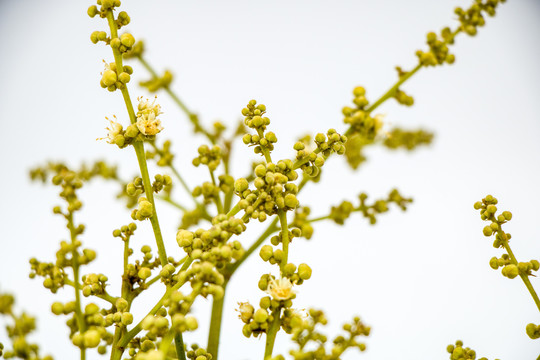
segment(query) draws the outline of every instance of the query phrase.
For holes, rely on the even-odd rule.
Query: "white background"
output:
[[[505,3],[474,40],[461,34],[454,49],[456,65],[422,70],[402,88],[416,99],[415,107],[403,108],[390,101],[379,109],[391,124],[411,128],[422,126],[436,133],[434,145],[411,153],[369,149],[369,162],[353,173],[338,157],[328,162],[321,184],[307,186],[300,203],[312,205],[314,215],[325,215],[330,206],[366,190],[372,198],[385,196],[394,186],[416,200],[406,213],[393,209],[372,228],[356,214],[342,227],[320,223],[311,242],[297,241],[291,246],[291,260],[311,264],[314,278],[298,289],[297,306],[323,308],[330,319],[326,331],[331,337],[356,313],[373,328],[363,355],[350,351],[345,359],[446,359],[446,345],[461,338],[481,356],[508,360],[535,359],[540,352],[540,341],[530,340],[524,332],[527,322],[540,323],[539,313],[520,279],[509,280],[489,268],[489,259],[500,254],[482,234],[483,224],[471,205],[489,192],[499,197],[502,210],[511,210],[515,217],[506,229],[513,234],[512,246],[519,260],[539,259],[538,227],[540,126],[538,121],[540,4],[532,0]],[[147,43],[147,57],[158,69],[169,68],[177,75],[173,88],[206,125],[218,119],[232,125],[240,118],[240,110],[252,97],[267,105],[272,128],[279,138],[274,158],[292,157],[292,145],[299,134],[325,132],[330,126],[344,132],[340,108],[351,103],[351,89],[363,84],[372,102],[397,80],[393,66],[414,67],[416,49],[424,47],[426,32],[455,24],[454,5],[468,6],[469,1],[338,1],[182,1],[125,1],[123,7],[133,20],[127,29]],[[105,135],[106,117],[115,114],[125,125],[129,122],[119,93],[110,94],[98,86],[103,59],[113,61],[109,48],[89,42],[90,32],[105,29],[105,21],[86,17],[87,1],[0,1],[0,110],[2,163],[0,221],[0,290],[17,293],[18,308],[40,316],[35,340],[58,359],[78,358],[77,351],[69,342],[64,320],[49,313],[52,301],[73,298],[71,288],[54,297],[36,280],[28,279],[30,256],[52,262],[59,242],[68,236],[62,221],[50,209],[58,203],[56,188],[29,183],[28,169],[49,159],[66,161],[72,165],[101,158],[117,163],[125,179],[137,173],[136,159],[131,149],[120,150],[96,139]],[[130,221],[129,213],[112,200],[119,187],[95,181],[80,193],[86,205],[78,219],[88,225],[83,244],[98,250],[98,260],[84,272],[105,272],[111,280],[110,291],[115,295],[119,282],[122,244],[110,235],[111,230]],[[220,359],[262,359],[264,339],[244,339],[235,308],[238,301],[257,303],[262,294],[256,287],[259,276],[274,270],[255,256],[236,274],[228,288]],[[189,166],[203,137],[192,137],[186,118],[164,94],[160,94],[165,130],[160,138],[171,138],[179,155],[176,163],[192,186],[207,180],[205,171]],[[182,257],[174,239],[179,213],[164,203],[158,209],[170,255]],[[200,301],[195,309],[201,331],[185,335],[185,341],[205,344],[209,302]],[[252,151],[240,145],[235,149],[234,175],[243,176]],[[132,243],[135,250],[153,241],[146,222]],[[142,297],[135,310],[148,309],[162,293],[160,288],[155,294]],[[275,352],[286,354],[290,346],[284,333],[279,334]],[[145,79],[148,74],[135,63],[134,80]],[[133,97],[147,94],[133,82],[129,88]],[[247,248],[259,230],[254,229],[243,241]],[[189,204],[189,199],[179,192],[179,201]],[[6,333],[1,331],[0,342],[6,342]],[[89,359],[100,358],[90,351]],[[531,280],[540,289],[537,278]]]

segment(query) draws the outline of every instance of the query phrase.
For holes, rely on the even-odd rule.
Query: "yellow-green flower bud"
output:
[[[138,277],[144,280],[145,280],[151,276],[151,271],[150,269],[146,267],[142,267],[138,272]]]
[[[104,85],[108,87],[114,85],[118,79],[117,80],[117,75],[115,71],[111,70],[105,70],[103,73],[102,78],[103,79],[101,79]]]
[[[85,310],[85,314],[88,315],[93,315],[99,312],[99,306],[93,303],[89,303],[91,304],[86,305]]]
[[[287,194],[284,199],[284,202],[286,206],[293,209],[297,207],[299,203],[295,195],[291,194]]]
[[[119,298],[116,300],[116,304],[115,304],[117,309],[122,312],[127,310],[128,306],[128,302],[124,299],[123,298]]]
[[[532,323],[529,323],[526,327],[526,332],[528,336],[532,339],[536,339],[540,338],[540,325],[536,325]]]
[[[298,266],[298,273],[299,277],[303,280],[307,280],[311,277],[312,273],[312,270],[307,264],[303,263]]]
[[[283,269],[283,276],[288,276],[286,277],[293,275],[296,270],[296,265],[293,264],[293,263],[289,263],[285,265]]]
[[[192,245],[194,236],[192,232],[187,230],[182,229],[180,230],[179,230],[176,237],[178,245],[181,247],[185,247],[190,246]]]
[[[487,237],[491,236],[493,233],[493,229],[489,226],[487,226],[483,228],[483,234]]]
[[[263,245],[265,246],[261,247],[260,254],[259,254],[261,258],[265,261],[267,261],[271,258],[273,254],[273,250],[272,246],[268,245]]]
[[[264,165],[260,164],[256,166],[254,170],[254,174],[258,177],[264,177],[266,174],[266,167]]]
[[[130,75],[126,72],[122,72],[118,77],[118,80],[124,84],[125,84],[129,83],[130,79]]]
[[[133,316],[132,314],[128,312],[123,312],[121,316],[121,323],[126,326],[131,324],[132,322],[133,324]]]
[[[240,314],[239,316],[242,321],[247,324],[251,319],[253,315],[254,311],[254,307],[250,304],[246,302],[244,303],[239,303],[239,308],[238,310]]]
[[[512,213],[508,211],[504,211],[502,214],[505,218],[508,221],[512,219]]]
[[[131,48],[134,45],[135,41],[135,40],[132,34],[128,33],[125,33],[120,36],[120,38],[121,44],[127,47],[127,48]]]
[[[253,315],[254,321],[256,321],[258,323],[262,323],[266,322],[267,318],[268,318],[268,314],[267,310],[263,309],[257,309],[255,312],[254,317]]]
[[[489,263],[491,268],[495,270],[497,270],[499,266],[498,261],[499,260],[495,257],[493,257],[491,258]]]
[[[144,218],[147,218],[151,216],[153,212],[153,207],[151,203],[150,202],[146,200],[143,200],[139,202],[138,211],[139,215]]]
[[[185,324],[188,330],[189,331],[193,331],[197,329],[198,327],[198,323],[196,318],[192,316],[186,316],[185,319]]]
[[[96,330],[89,330],[84,333],[83,338],[83,343],[85,347],[89,348],[93,348],[98,346],[101,340],[100,333]]]
[[[139,130],[136,124],[132,124],[127,127],[124,135],[127,137],[131,138],[135,138],[139,133]]]
[[[98,10],[96,5],[93,5],[88,8],[87,13],[91,18],[95,17],[98,13]]]
[[[235,191],[239,193],[243,193],[244,191],[248,189],[249,185],[248,181],[244,178],[240,178],[236,180],[234,184]]]
[[[505,266],[502,270],[502,274],[507,277],[511,279],[512,279],[518,276],[519,274],[519,270],[517,266],[513,264],[512,264]]]
[[[52,314],[59,315],[63,314],[64,310],[64,307],[62,303],[58,302],[54,302],[51,307]]]

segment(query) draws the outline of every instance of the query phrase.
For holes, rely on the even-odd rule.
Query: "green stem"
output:
[[[264,358],[266,360],[270,359],[272,356],[273,349],[277,333],[280,327],[280,317],[281,307],[272,312],[273,320],[269,328],[267,333],[265,349]]]
[[[241,209],[238,203],[227,213],[227,217],[231,217],[237,214]]]
[[[185,346],[184,345],[183,338],[181,333],[175,333],[174,339],[175,343],[175,347],[177,355],[178,360],[186,360]]]
[[[330,215],[325,215],[327,216],[322,216],[315,218],[306,220],[309,222],[312,223],[312,222],[316,222],[328,219],[330,219]]]
[[[73,247],[72,254],[72,266],[74,278],[73,284],[74,288],[75,296],[75,315],[78,327],[80,332],[83,333],[85,332],[87,328],[83,313],[81,307],[81,299],[80,294],[81,292],[79,280],[79,267],[80,267],[77,249],[75,245],[76,239],[76,232],[73,220],[73,213],[70,212],[66,217],[68,223],[67,226],[69,230],[70,234],[71,243]],[[81,360],[85,360],[86,356],[86,351],[85,347],[80,349],[81,355]]]
[[[224,302],[225,297],[224,296],[219,299],[213,298],[210,325],[208,337],[207,351],[212,355],[212,359],[217,360],[218,356],[219,344],[221,328]],[[224,293],[225,294],[227,284],[226,280],[223,285]]]
[[[164,265],[168,264],[167,256],[163,241],[158,219],[153,195],[153,191],[150,180],[145,156],[144,145],[141,141],[135,141],[133,144],[137,157],[145,191],[146,197],[153,207],[153,213],[150,219],[155,237],[156,243],[158,248],[158,252],[161,264]],[[136,117],[127,86],[126,84],[121,90],[122,95],[132,124],[136,123]],[[111,39],[118,38],[117,27],[112,10],[107,13],[107,18],[111,34]],[[111,47],[113,52],[117,71],[122,71],[123,67],[122,56],[118,50]]]
[[[223,205],[221,201],[221,196],[220,198],[219,192],[217,196],[217,197],[214,198],[214,202],[215,202],[218,214],[222,214],[224,213],[223,209]],[[215,178],[214,173],[209,167],[209,171],[213,185],[217,188],[217,184]]]
[[[288,262],[289,235],[286,212],[282,210],[278,210],[278,215],[281,226],[282,244],[283,257],[280,263],[280,268],[282,273],[283,273],[285,266]]]

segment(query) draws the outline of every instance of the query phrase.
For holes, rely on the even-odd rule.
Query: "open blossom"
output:
[[[147,99],[143,99],[141,96],[137,99],[139,100],[136,125],[140,132],[145,135],[155,135],[160,132],[163,128],[161,125],[161,121],[157,117],[162,114],[160,105],[155,103],[156,99],[152,102]]]
[[[267,293],[271,295],[273,299],[278,300],[287,300],[293,297],[294,293],[292,289],[292,285],[291,281],[287,278],[282,278],[278,279],[274,279],[270,280],[269,285],[268,283]]]
[[[106,117],[106,120],[108,120],[110,124],[106,129],[108,132],[107,137],[103,138],[99,138],[96,140],[105,140],[108,142],[107,143],[111,144],[115,143],[115,139],[117,135],[121,134],[123,128],[121,124]],[[116,116],[114,116],[114,117],[116,121]]]

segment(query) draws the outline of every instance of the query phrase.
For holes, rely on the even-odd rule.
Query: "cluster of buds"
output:
[[[383,142],[384,146],[388,148],[393,150],[403,148],[409,151],[414,149],[420,145],[428,145],[432,142],[433,138],[433,134],[423,130],[418,130],[412,131],[404,130],[400,128],[394,128],[388,132]]]
[[[393,96],[399,104],[407,106],[412,106],[414,103],[414,98],[403,91],[399,89],[397,89],[394,94]]]
[[[105,293],[107,284],[105,283],[108,281],[108,277],[102,274],[96,274],[93,273],[89,274],[83,275],[82,279],[83,285],[82,290],[82,294],[86,297],[93,295],[100,295]]]
[[[158,158],[156,162],[157,165],[162,167],[171,166],[173,163],[174,155],[171,151],[171,140],[165,140],[161,148],[158,148],[154,142],[154,150],[146,150],[146,159],[153,159],[157,156]]]
[[[222,156],[222,152],[220,146],[215,145],[211,148],[206,145],[203,145],[198,148],[199,155],[193,159],[192,164],[196,167],[202,164],[208,167],[211,172],[215,171],[221,162]]]
[[[138,205],[137,209],[133,209],[131,216],[132,219],[142,221],[150,218],[153,214],[154,209],[152,203],[149,201],[144,197],[139,197],[138,201]]]
[[[270,118],[263,116],[266,112],[266,106],[262,104],[257,105],[256,100],[251,100],[246,107],[242,109],[242,113],[245,117],[244,124],[250,128],[256,130],[258,134],[245,134],[243,138],[244,145],[254,146],[254,152],[257,154],[262,154],[265,152],[271,152],[274,148],[273,144],[277,142],[277,136],[272,132],[265,132],[266,128],[270,123]]]
[[[139,85],[146,88],[151,92],[156,92],[161,89],[167,89],[170,85],[173,79],[173,75],[169,70],[165,70],[164,74],[160,77],[154,77],[149,80],[140,82]],[[133,50],[129,53],[132,57],[134,53],[143,51],[138,48]],[[136,47],[140,42],[135,44]]]
[[[443,28],[440,39],[434,31],[427,34],[427,44],[429,47],[429,51],[425,52],[418,50],[416,54],[421,65],[426,66],[434,66],[441,65],[445,63],[451,64],[455,62],[455,56],[449,53],[448,45],[452,43],[454,36],[449,28]]]
[[[105,70],[101,74],[102,76],[100,82],[101,87],[106,89],[112,92],[118,89],[123,89],[127,83],[129,83],[133,69],[129,66],[123,66],[122,72],[118,70],[115,62],[108,63],[104,62],[105,64]],[[117,37],[115,40],[119,40]]]
[[[465,10],[459,7],[455,8],[455,13],[458,17],[461,24],[461,29],[470,36],[474,36],[477,32],[477,28],[485,25],[485,20],[483,16],[483,12],[487,13],[490,16],[494,16],[496,13],[496,9],[498,5],[505,2],[505,0],[475,0],[474,4],[470,8]]]
[[[191,350],[187,351],[186,355],[189,360],[212,360],[212,355],[205,350],[205,349],[200,347],[196,344],[192,344],[194,345],[191,345]]]
[[[102,18],[106,18],[108,13],[115,10],[115,8],[121,5],[121,0],[97,0],[97,5],[100,5],[99,9],[96,5],[90,6],[87,11],[88,15],[93,18],[98,15]],[[122,15],[123,20],[127,16]]]
[[[345,153],[345,142],[348,140],[346,136],[338,134],[335,129],[329,129],[326,135],[322,133],[317,133],[314,139],[317,148],[313,151],[307,150],[304,142],[300,141],[294,144],[294,148],[297,152],[296,159],[301,165],[299,166],[306,175],[313,177],[318,177],[321,168],[324,164],[326,159],[333,153],[341,155]]]
[[[298,190],[298,186],[290,181],[296,180],[298,176],[293,169],[293,164],[291,160],[280,160],[277,164],[271,163],[257,165],[254,170],[255,179],[253,183],[256,189],[250,190],[248,180],[244,178],[237,179],[234,184],[235,193],[241,198],[238,204],[240,208],[244,210],[246,221],[250,218],[257,219],[262,222],[266,220],[267,216],[271,216],[277,213],[278,209],[286,211],[295,209],[299,203],[296,197]]]
[[[353,103],[355,104],[355,108],[347,106],[343,107],[342,112],[344,116],[344,123],[350,125],[353,134],[358,134],[362,137],[363,141],[367,143],[374,140],[379,133],[383,126],[382,115],[376,115],[373,118],[367,108],[369,102],[365,96],[366,92],[365,87],[358,86],[353,89]]]
[[[218,215],[212,219],[213,226],[209,230],[198,229],[194,232],[182,229],[178,231],[176,238],[179,246],[183,248],[188,255],[195,259],[199,259],[213,263],[218,269],[222,269],[233,260],[237,260],[241,258],[244,253],[244,251],[239,241],[228,241],[234,235],[239,235],[247,229],[242,219],[229,218],[225,215]]]

